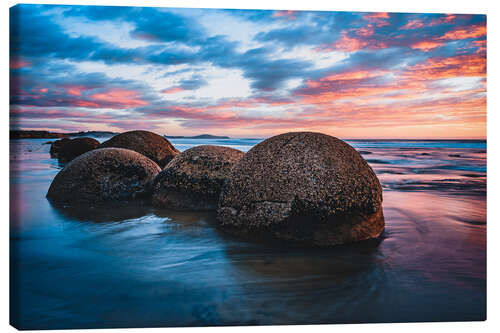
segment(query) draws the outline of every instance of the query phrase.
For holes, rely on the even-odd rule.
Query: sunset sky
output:
[[[143,129],[169,135],[192,135],[206,133],[236,137],[266,137],[285,132],[302,130],[322,132],[342,138],[486,138],[486,16],[478,15],[231,10],[120,7],[17,5],[11,9],[10,40],[11,129],[40,129],[61,132],[88,130],[124,131],[134,129]]]

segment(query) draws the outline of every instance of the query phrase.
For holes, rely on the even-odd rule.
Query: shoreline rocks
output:
[[[122,148],[132,150],[141,154],[152,160],[162,168],[180,152],[166,139],[158,134],[146,131],[130,131],[119,134],[104,142],[98,148]]]
[[[249,239],[260,241],[281,241],[293,246],[313,246],[326,247],[375,238],[382,233],[385,224],[382,209],[382,191],[380,183],[372,169],[356,150],[341,140],[324,134],[308,132],[295,132],[282,134],[268,139],[253,147],[234,167],[222,190],[219,203],[217,218],[220,228],[229,233]]]
[[[235,163],[240,160],[244,153],[238,150],[226,147],[209,145],[201,145],[189,149],[176,156],[159,174],[154,181],[153,190],[152,202],[154,206],[182,210],[216,210],[221,189],[226,179]]]
[[[56,176],[51,184],[46,196],[54,203],[63,204],[94,204],[106,202],[120,202],[142,198],[150,194],[152,182],[157,174],[161,171],[157,164],[141,154],[130,150],[117,148],[106,148],[93,150],[77,157],[65,166]]]

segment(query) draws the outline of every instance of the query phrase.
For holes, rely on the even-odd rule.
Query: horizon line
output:
[[[448,140],[474,140],[487,141],[487,137],[419,137],[409,137],[405,138],[389,137],[350,137],[352,138],[337,137],[337,138],[348,141],[351,140],[428,140],[426,141],[435,140],[439,140],[443,141]],[[171,136],[179,136],[190,137],[203,135],[220,136],[226,136],[232,139],[260,139],[264,140],[271,137],[276,135],[273,135],[262,137],[258,137],[238,136],[240,135],[232,136],[224,134],[217,134],[201,133],[199,134],[194,134],[190,135],[182,134],[159,134],[159,135],[168,137]],[[41,129],[9,129],[9,131],[43,131],[51,133],[67,134],[83,132],[102,132],[123,133],[128,131],[117,132],[104,130],[87,130],[67,131],[68,132],[61,131],[52,131]],[[334,136],[330,134],[321,132],[316,132]],[[283,134],[288,132],[278,133],[277,135]],[[315,132],[313,131],[301,131],[304,132]],[[289,131],[292,132],[298,132],[296,131]],[[149,131],[155,133],[157,132]]]

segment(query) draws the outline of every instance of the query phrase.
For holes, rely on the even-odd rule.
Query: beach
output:
[[[290,249],[252,242],[228,235],[217,229],[213,212],[182,212],[156,208],[143,204],[91,209],[63,209],[52,206],[45,196],[52,180],[64,165],[50,158],[48,139],[10,139],[10,206],[11,322],[19,328],[32,329],[185,326],[301,324],[428,321],[465,321],[486,319],[486,140],[345,140],[357,149],[375,171],[383,187],[383,210],[386,226],[380,239],[326,249]],[[262,139],[174,139],[170,142],[180,151],[202,144],[222,145],[246,152]]]

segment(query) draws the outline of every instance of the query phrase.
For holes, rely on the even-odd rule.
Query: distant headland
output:
[[[110,137],[119,134],[119,132],[101,131],[84,131],[69,133],[62,133],[46,131],[24,130],[10,130],[10,139],[44,138],[45,139],[57,138],[80,137]],[[207,134],[200,134],[202,135],[190,136],[169,136],[165,135],[164,137],[170,139],[231,139],[227,136],[218,136]]]
[[[84,137],[88,136],[93,137],[108,137],[116,135],[118,133],[106,131],[84,131],[69,133],[62,133],[45,131],[23,130],[10,130],[10,139],[40,138],[55,138],[78,137]]]

